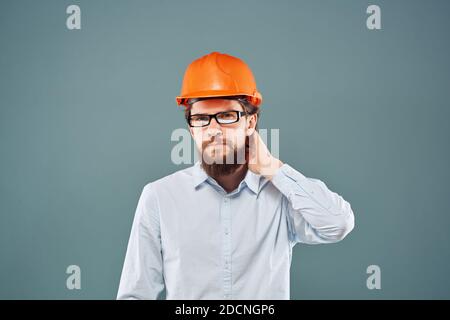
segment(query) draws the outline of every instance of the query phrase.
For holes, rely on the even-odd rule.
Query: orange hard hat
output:
[[[245,62],[238,58],[218,52],[212,52],[193,61],[187,68],[185,72],[180,95],[176,97],[177,105],[186,105],[188,99],[193,98],[198,98],[221,97],[242,95],[247,97],[248,101],[255,106],[259,106],[262,102],[262,97],[256,87],[256,83],[252,72]]]

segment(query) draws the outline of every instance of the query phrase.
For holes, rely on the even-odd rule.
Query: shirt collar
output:
[[[247,170],[246,176],[239,186],[239,190],[244,182],[253,193],[258,194],[259,189],[260,185],[260,180],[261,176],[255,173],[250,170]],[[201,162],[197,161],[193,167],[193,179],[194,187],[197,188],[201,184],[206,181],[209,177],[206,173],[201,166]]]
[[[193,169],[193,177],[194,187],[196,188],[202,183],[207,180],[208,176],[201,166],[201,165],[200,161],[198,161],[194,164]]]

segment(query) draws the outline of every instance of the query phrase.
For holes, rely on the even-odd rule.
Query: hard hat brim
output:
[[[256,106],[257,106],[262,103],[262,98],[260,92],[256,92],[255,96],[249,96],[248,93],[242,92],[238,92],[232,91],[234,92],[219,90],[210,91],[212,90],[206,90],[208,91],[203,91],[197,92],[184,96],[178,96],[176,97],[176,101],[179,106],[185,105],[185,103],[187,99],[196,98],[207,98],[218,97],[237,96],[241,95],[249,97],[253,100],[252,103]]]

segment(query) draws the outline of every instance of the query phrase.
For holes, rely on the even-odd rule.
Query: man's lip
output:
[[[211,143],[206,146],[215,146],[228,145],[225,143]]]

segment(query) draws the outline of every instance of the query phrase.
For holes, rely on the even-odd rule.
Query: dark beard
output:
[[[222,163],[215,163],[210,164],[205,161],[203,156],[201,156],[201,165],[205,172],[210,176],[214,178],[221,176],[226,176],[235,173],[236,171],[244,166],[247,167],[248,165],[248,154],[247,150],[243,151],[241,148],[241,150],[235,149],[234,152],[234,163],[227,163],[226,155],[223,155],[223,159]],[[238,152],[245,152],[245,163],[238,163]],[[248,137],[246,137],[246,146],[242,148],[248,149]]]

